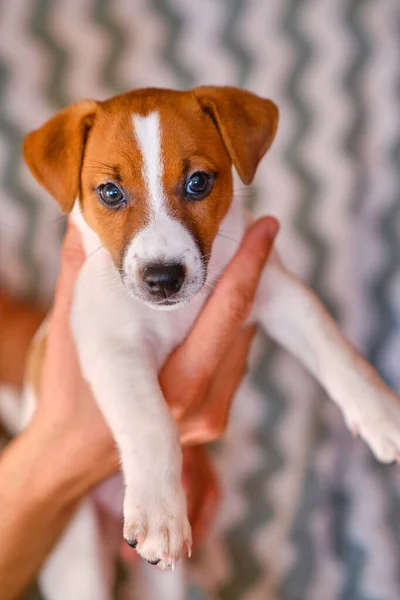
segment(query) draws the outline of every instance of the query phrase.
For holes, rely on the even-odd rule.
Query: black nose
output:
[[[153,296],[166,299],[176,293],[181,289],[185,275],[185,270],[183,265],[178,263],[169,265],[159,264],[155,264],[145,267],[142,275],[143,281],[147,289]]]

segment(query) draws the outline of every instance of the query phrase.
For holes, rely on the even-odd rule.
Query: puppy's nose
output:
[[[181,288],[185,277],[185,270],[184,266],[178,263],[172,264],[153,264],[145,267],[142,274],[143,282],[147,289],[153,296],[166,299],[178,292]]]

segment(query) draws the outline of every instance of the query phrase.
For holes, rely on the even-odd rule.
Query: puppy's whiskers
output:
[[[241,242],[241,240],[237,240],[221,232],[218,232],[217,235],[218,236],[228,240],[232,242],[237,244],[238,246]]]
[[[88,254],[86,258],[88,260],[95,254],[104,247],[102,244]]]

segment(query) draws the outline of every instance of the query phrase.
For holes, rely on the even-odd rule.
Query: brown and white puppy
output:
[[[217,232],[229,229],[239,240],[245,229],[245,213],[237,201],[233,202],[232,165],[245,185],[251,183],[258,164],[274,139],[279,115],[274,103],[242,90],[226,87],[201,87],[185,92],[156,89],[136,90],[103,102],[87,100],[68,107],[26,138],[23,155],[36,179],[55,197],[64,213],[70,213],[82,232],[87,258],[77,280],[71,323],[83,373],[112,431],[120,452],[125,483],[124,512],[124,537],[148,562],[172,565],[190,550],[191,537],[181,479],[181,453],[177,431],[158,385],[157,372],[169,353],[184,339],[206,299],[206,288],[221,274],[236,248]],[[277,341],[297,356],[320,382],[343,411],[348,426],[357,429],[381,461],[394,461],[400,448],[400,402],[372,369],[347,343],[317,298],[285,269],[276,254],[266,267],[251,316]],[[42,572],[41,584],[47,600],[97,600],[110,597],[103,579],[97,543],[98,536],[91,499],[85,501]],[[25,423],[34,412],[35,399],[28,389]],[[235,296],[238,311],[248,310]],[[85,553],[74,551],[84,544]]]

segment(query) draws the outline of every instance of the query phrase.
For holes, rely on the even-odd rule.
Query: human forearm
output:
[[[76,456],[79,446],[72,436],[59,435],[57,431],[52,432],[33,426],[22,433],[0,456],[0,585],[2,600],[15,600],[34,579],[40,567],[66,525],[80,498],[97,480],[97,471],[90,458]]]

